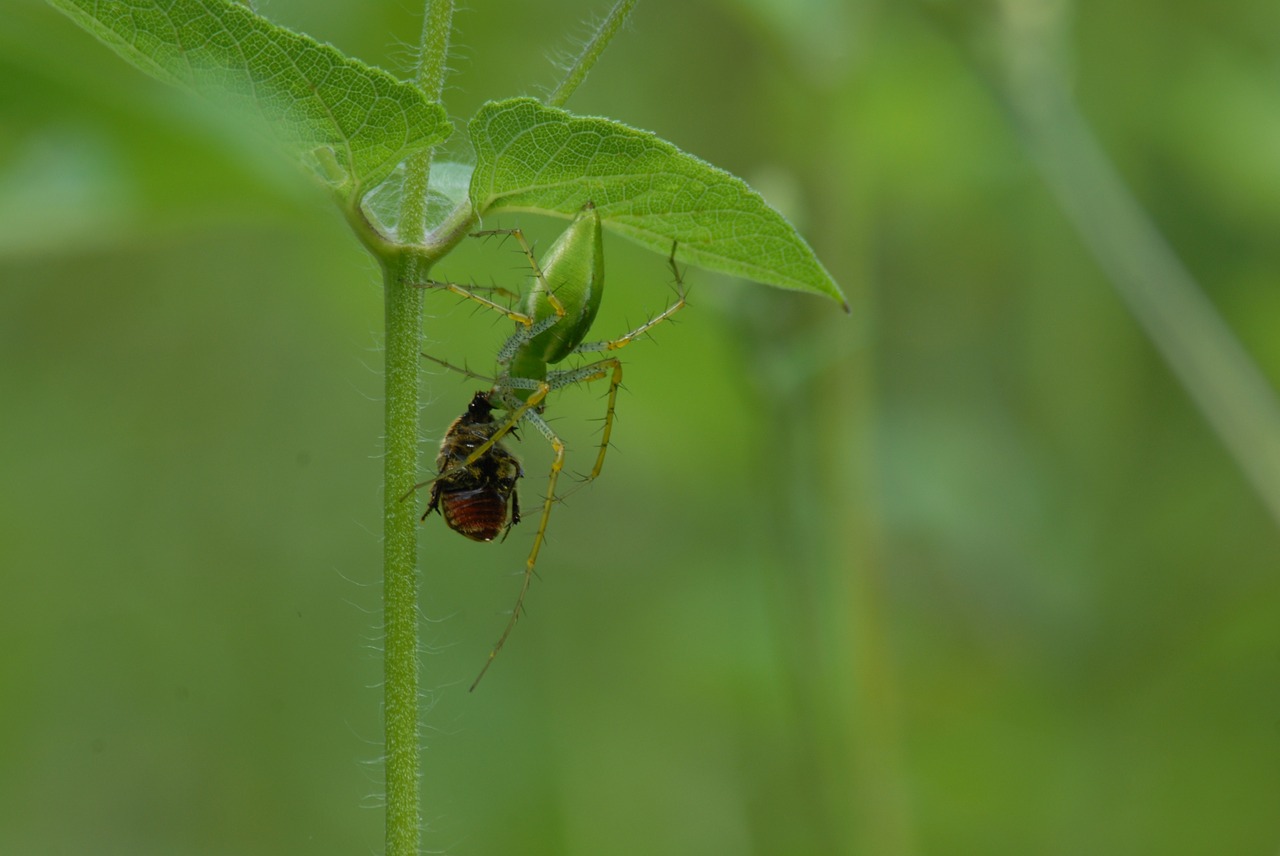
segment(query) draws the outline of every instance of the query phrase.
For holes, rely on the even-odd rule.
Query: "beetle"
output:
[[[500,426],[491,415],[493,407],[486,390],[475,392],[466,412],[451,424],[442,441],[436,461],[437,470],[448,475],[432,482],[429,503],[422,520],[437,510],[451,529],[473,540],[487,542],[502,534],[504,539],[512,527],[521,521],[517,483],[524,473],[519,461],[501,442],[495,443],[479,457],[467,463],[471,452],[486,442]]]

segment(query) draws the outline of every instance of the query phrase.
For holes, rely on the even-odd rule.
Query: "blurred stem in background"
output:
[[[758,462],[770,502],[762,511],[771,557],[764,567],[780,661],[789,692],[787,707],[796,744],[789,755],[796,803],[792,814],[807,832],[805,851],[838,854],[872,853],[902,856],[916,852],[902,764],[896,669],[886,627],[880,530],[874,512],[874,391],[871,352],[864,344],[869,302],[851,293],[856,318],[839,329],[822,307],[803,306],[787,295],[752,294],[734,321],[760,427],[753,459]]]
[[[803,111],[783,102],[761,107],[762,115],[789,115],[786,144],[799,153],[787,162],[807,165],[793,177],[801,198],[793,211],[785,204],[793,189],[779,186],[774,203],[808,236],[848,290],[852,316],[834,316],[826,306],[793,295],[742,289],[730,312],[753,413],[759,413],[758,447],[754,452],[770,502],[762,511],[771,554],[764,581],[789,694],[787,706],[795,745],[790,756],[794,819],[804,827],[784,843],[764,841],[764,851],[907,856],[917,851],[902,755],[897,670],[886,628],[880,524],[876,518],[875,439],[872,426],[877,416],[872,342],[875,306],[866,253],[870,197],[853,198],[843,189],[866,184],[857,159],[828,118],[836,113],[840,89],[829,78],[850,69],[845,57],[823,64],[823,41],[841,27],[824,19],[790,29],[771,20],[764,33],[787,42],[780,52],[794,59],[785,71],[801,77],[770,90],[782,98],[805,92]]]
[[[808,196],[793,214],[841,280],[852,287],[853,326],[839,327],[785,295],[745,293],[735,303],[741,364],[760,417],[759,446],[754,454],[772,502],[763,512],[771,528],[774,573],[767,574],[782,665],[790,682],[790,711],[796,743],[790,774],[796,789],[815,798],[798,801],[792,812],[807,828],[806,848],[814,852],[913,854],[916,839],[903,762],[897,671],[887,628],[881,534],[876,516],[874,347],[875,307],[858,244],[871,217],[848,191],[872,183],[858,174],[857,156],[821,120],[835,109],[820,93],[837,91],[830,78],[851,71],[852,62],[822,64],[820,34],[786,25],[770,18],[761,29],[796,57],[794,68],[816,69],[815,79],[774,92],[806,92],[803,112],[778,103],[760,108],[762,114],[814,119],[788,127],[808,172],[797,177]],[[1276,521],[1280,523],[1280,412],[1274,391],[1123,185],[1068,93],[1060,44],[1065,4],[1035,0],[1004,0],[994,20],[1005,40],[1000,68],[991,74],[1021,128],[1024,142],[1093,256],[1251,482]],[[921,7],[921,14],[948,29],[955,23],[944,10]],[[966,52],[979,65],[983,54],[973,41]],[[857,30],[826,21],[826,33]],[[821,174],[824,169],[849,170],[847,175]]]
[[[1070,4],[1040,0],[1004,0],[1000,7],[1003,42],[1003,91],[1020,125],[1024,140],[1050,187],[1086,245],[1173,372],[1235,460],[1275,520],[1280,525],[1280,408],[1273,388],[1125,186],[1069,94],[1064,57],[1065,16]]]

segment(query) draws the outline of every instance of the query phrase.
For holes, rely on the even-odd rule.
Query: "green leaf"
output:
[[[135,66],[157,78],[200,93],[264,121],[271,136],[313,161],[336,167],[346,175],[327,177],[350,192],[374,186],[410,154],[444,140],[451,130],[443,106],[428,100],[418,88],[342,54],[336,48],[282,28],[229,0],[49,0],[56,7]]]
[[[572,216],[588,201],[594,202],[607,228],[665,255],[678,240],[678,260],[774,286],[826,295],[848,306],[840,289],[796,230],[741,179],[710,165],[654,135],[611,120],[577,116],[527,97],[486,103],[468,125],[478,161],[472,177],[470,193],[473,206],[480,215],[495,209],[514,209]]]

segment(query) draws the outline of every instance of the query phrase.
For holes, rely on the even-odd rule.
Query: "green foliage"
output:
[[[500,207],[571,216],[593,200],[608,228],[663,255],[678,241],[681,259],[697,266],[784,288],[823,294],[848,307],[838,286],[794,228],[741,180],[653,135],[608,119],[576,116],[525,97],[485,104],[469,124],[477,161],[469,190],[476,217]],[[449,132],[445,111],[417,88],[301,34],[291,32],[228,0],[126,0],[49,0],[135,66],[160,79],[197,91],[260,120],[280,142],[300,153],[345,194],[362,198],[386,179],[405,159],[444,140]],[[619,4],[598,38],[571,71],[569,92],[585,75],[631,4]],[[442,189],[428,189],[427,216],[436,225],[446,218],[458,170],[449,169]],[[376,203],[372,210],[385,231],[399,219]],[[396,180],[379,198],[402,204]]]
[[[323,163],[333,159],[342,174],[327,177],[346,192],[370,188],[386,177],[404,158],[447,139],[450,130],[444,108],[427,100],[417,88],[301,34],[291,32],[228,0],[49,0],[54,5],[136,67],[164,81],[196,91],[261,120],[281,143],[302,154],[316,154]]]
[[[1276,849],[1280,607],[1276,527],[1044,187],[1025,134],[977,64],[998,49],[999,12],[1019,6],[1039,22],[1044,3],[747,3],[645,4],[566,107],[656,130],[718,164],[752,164],[753,185],[789,212],[859,311],[851,323],[823,301],[769,288],[720,288],[693,271],[694,307],[629,361],[617,441],[603,477],[558,506],[527,620],[475,695],[464,692],[510,603],[528,520],[504,544],[479,545],[438,527],[418,530],[432,566],[423,574],[424,851],[531,856],[761,854],[1269,854]],[[5,2],[0,69],[0,564],[7,584],[0,605],[0,853],[315,853],[381,853],[377,769],[381,664],[360,645],[378,621],[382,461],[372,434],[385,398],[369,343],[385,309],[368,260],[296,181],[274,182],[146,79],[42,1]],[[1056,45],[1070,52],[1068,81],[1115,167],[1271,380],[1280,379],[1280,170],[1274,76],[1280,3],[1072,4]],[[584,4],[472,4],[446,99],[463,123],[486,101],[556,83],[539,60]],[[413,7],[399,0],[306,4],[258,1],[258,8],[388,69],[418,33]],[[662,257],[607,234],[608,292],[596,327],[612,333],[643,317],[666,292]],[[506,325],[445,294],[426,295],[431,351],[482,371]],[[433,274],[510,286],[530,270],[512,242],[465,240]],[[599,388],[552,397],[577,472],[598,437]],[[476,387],[433,373],[417,427],[437,437]],[[471,166],[434,163],[430,189],[442,194],[436,223],[467,198]],[[485,224],[526,227],[540,259],[566,221],[506,212]],[[533,474],[550,456],[528,436],[518,446]],[[470,146],[460,124],[452,155]]]
[[[564,289],[570,314],[519,354],[546,375],[546,364],[565,357],[587,334],[599,305],[603,266],[600,224],[665,255],[678,242],[681,260],[781,287],[827,295],[848,307],[833,280],[793,228],[742,181],[649,134],[606,119],[577,117],[526,98],[485,104],[470,125],[477,165],[448,164],[432,170],[432,149],[450,134],[446,111],[436,100],[443,81],[452,8],[451,0],[429,0],[415,86],[225,0],[49,0],[139,70],[204,96],[256,122],[331,186],[351,227],[380,264],[384,276],[383,579],[385,838],[388,856],[410,856],[421,851],[418,590],[416,510],[406,499],[417,474],[422,288],[434,264],[457,246],[485,212],[506,208],[572,215],[592,201],[596,207],[584,224],[589,260],[581,266],[569,249],[546,260],[549,275],[567,267],[588,280],[579,291]],[[630,12],[634,0],[620,0],[550,97],[558,106],[579,86]],[[557,456],[517,605],[488,662],[497,654],[518,617],[552,506],[565,445],[554,439]],[[613,365],[609,406],[593,478],[602,464],[622,368],[609,358],[595,366]],[[542,399],[529,396],[507,427],[520,418]],[[528,304],[535,309],[553,299],[532,293]],[[566,383],[598,376],[581,374],[559,380]],[[580,246],[571,233],[559,247]]]
[[[607,228],[657,252],[668,253],[674,240],[679,242],[679,257],[701,267],[784,288],[819,293],[845,303],[840,289],[793,227],[742,180],[683,151],[654,135],[608,119],[576,116],[526,97],[485,104],[470,122],[469,131],[479,161],[471,182],[471,200],[478,213],[504,208],[572,216],[588,202],[593,202]]]

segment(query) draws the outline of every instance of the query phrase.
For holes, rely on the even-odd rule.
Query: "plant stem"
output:
[[[630,14],[637,0],[618,0],[573,64],[567,70],[566,75],[557,87],[546,100],[547,105],[558,107],[563,105],[583,81],[604,50]]]
[[[419,64],[415,80],[418,86],[429,99],[438,101],[443,88],[453,11],[453,0],[427,0],[424,16],[422,40],[419,52]],[[398,234],[402,244],[420,243],[423,237],[430,169],[431,152],[421,152],[407,159],[405,180],[402,189]]]
[[[410,284],[426,278],[431,262],[422,252],[380,253],[384,277],[385,346],[384,403],[384,686],[386,826],[385,849],[386,856],[419,856],[421,834],[419,714],[419,669],[416,504],[401,499],[416,481],[418,458],[419,362],[423,300],[422,291]],[[427,0],[417,82],[429,99],[438,100],[444,78],[453,6],[452,0]],[[407,160],[397,232],[400,245],[420,244],[424,233],[431,154],[425,151]]]
[[[1003,4],[1007,43],[1008,97],[1022,125],[1028,145],[1047,181],[1101,268],[1250,483],[1275,520],[1280,525],[1280,403],[1273,387],[1125,185],[1071,97],[1060,57],[1062,21],[1026,0],[1008,0]]]
[[[439,100],[447,70],[447,62],[451,31],[451,22],[454,10],[453,0],[427,0],[424,18],[416,82],[419,88],[432,100]]]
[[[418,856],[420,835],[418,685],[419,680],[416,555],[416,503],[400,500],[414,482],[417,469],[417,426],[419,382],[419,347],[423,292],[407,284],[413,280],[405,268],[415,262],[406,253],[384,263],[385,315],[384,587],[384,679],[386,834],[386,856]]]

